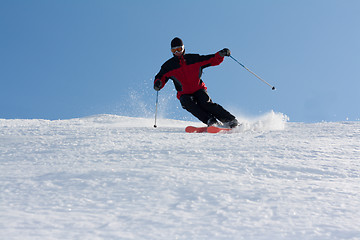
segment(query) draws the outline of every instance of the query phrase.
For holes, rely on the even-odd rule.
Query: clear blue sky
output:
[[[156,95],[152,87],[153,79],[163,62],[172,56],[169,49],[171,39],[176,36],[182,38],[187,52],[210,54],[227,47],[238,60],[274,86],[278,89],[274,91],[228,57],[218,66],[204,70],[203,79],[213,100],[238,115],[257,116],[272,110],[288,115],[291,121],[304,122],[360,120],[360,0],[310,0],[294,1],[288,0],[178,1],[52,0],[0,0],[0,118],[29,118],[64,119],[105,113],[132,116],[153,116]],[[186,111],[182,110],[173,90],[173,84],[169,83],[160,93],[160,109],[164,117],[181,119],[190,117]]]

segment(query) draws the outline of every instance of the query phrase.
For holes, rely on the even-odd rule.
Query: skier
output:
[[[226,48],[214,54],[207,55],[191,54],[185,54],[184,44],[180,38],[176,37],[171,41],[171,52],[173,53],[173,57],[166,61],[161,67],[159,73],[155,76],[154,85],[154,89],[158,91],[163,88],[169,79],[172,80],[177,91],[177,97],[180,101],[182,107],[191,113],[201,121],[209,126],[220,125],[218,119],[224,127],[234,128],[234,127],[238,126],[238,122],[234,116],[218,104],[212,101],[207,92],[207,88],[201,78],[203,69],[207,67],[219,65],[223,60],[225,56],[230,56],[230,50]]]

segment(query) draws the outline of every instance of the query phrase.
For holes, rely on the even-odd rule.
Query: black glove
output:
[[[154,88],[157,92],[158,91],[161,89],[162,83],[158,78],[154,83]]]
[[[224,49],[219,51],[220,56],[222,57],[226,56],[230,56],[231,54],[230,50],[228,48],[224,48]]]

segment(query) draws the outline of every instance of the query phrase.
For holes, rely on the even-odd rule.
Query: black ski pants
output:
[[[220,121],[224,123],[225,122],[231,121],[236,118],[226,110],[220,105],[216,103],[213,103],[206,90],[201,89],[192,94],[185,94],[180,97],[180,100],[182,107],[191,113],[201,121],[207,125],[209,119],[214,117]]]

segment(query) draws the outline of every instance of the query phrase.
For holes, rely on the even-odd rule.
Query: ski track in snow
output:
[[[53,121],[41,120],[0,119],[0,239],[360,239],[360,122],[326,122],[309,124],[288,122],[283,114],[273,112],[252,120],[239,118],[244,124],[232,134],[185,133],[184,128],[188,125],[202,126],[198,123],[164,119],[158,119],[158,128],[153,128],[153,119],[134,118],[111,115],[102,115],[85,118]]]

